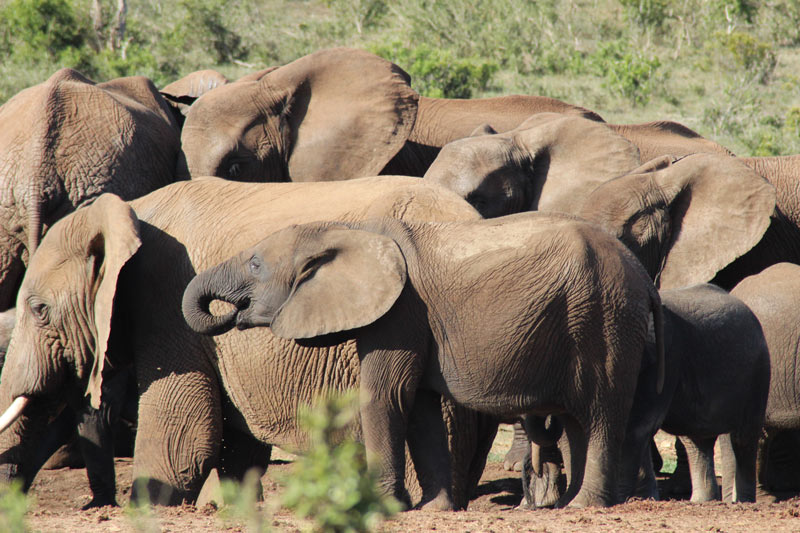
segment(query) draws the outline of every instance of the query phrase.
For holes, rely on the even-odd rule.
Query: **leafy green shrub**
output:
[[[753,79],[764,85],[768,82],[777,64],[777,56],[772,46],[747,33],[735,31],[730,33],[716,32],[715,37],[717,44],[727,56],[730,63],[741,71],[746,79]]]
[[[625,11],[626,17],[642,27],[647,27],[657,29],[661,29],[671,15],[671,4],[670,0],[619,0]]]
[[[453,53],[447,50],[438,49],[422,44],[414,48],[407,48],[398,41],[385,45],[375,46],[371,51],[377,55],[393,61],[410,74],[412,85],[420,94],[431,97],[446,98],[470,98],[475,90],[484,90],[499,67],[491,62],[482,61],[476,58],[456,59]]]
[[[382,495],[377,486],[377,474],[367,469],[364,447],[348,438],[341,439],[358,414],[358,402],[353,395],[332,396],[322,401],[313,409],[302,410],[299,416],[299,422],[309,433],[311,445],[309,452],[296,460],[291,474],[286,481],[283,504],[302,518],[311,518],[318,532],[352,532],[369,531],[375,528],[383,518],[388,517],[400,510],[400,504],[390,496]]]
[[[786,115],[784,123],[784,127],[785,131],[796,138],[800,139],[800,107],[796,106],[790,108]]]
[[[604,86],[624,96],[635,106],[647,103],[658,79],[656,75],[662,64],[657,57],[646,57],[639,51],[632,48],[623,40],[617,40],[600,46],[590,57],[590,61],[596,73],[605,77]]]
[[[20,481],[15,481],[10,484],[4,484],[0,485],[0,531],[12,533],[22,533],[28,531],[24,518],[30,505],[29,499],[22,491]]]
[[[28,56],[39,59],[48,56],[56,61],[65,51],[69,53],[84,47],[88,41],[90,28],[88,20],[82,17],[67,0],[13,0],[0,10],[0,53]]]
[[[245,474],[245,479],[241,483],[228,479],[223,479],[220,483],[222,499],[225,503],[219,513],[224,520],[244,521],[247,525],[247,532],[260,533],[269,531],[269,524],[264,520],[264,516],[257,507],[261,490],[258,470],[252,469]]]

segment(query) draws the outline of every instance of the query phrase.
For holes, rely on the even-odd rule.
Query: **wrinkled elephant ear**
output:
[[[345,179],[363,176],[377,175],[404,144],[415,124],[418,96],[410,87],[408,75],[393,63],[361,50],[339,48],[316,52],[277,69],[263,77],[259,83],[266,89],[289,96],[288,118],[292,145],[288,166],[292,181],[317,181]]]
[[[534,159],[533,163],[535,186],[541,189],[536,209],[574,213],[579,210],[581,202],[599,185],[611,179],[628,173],[640,165],[639,150],[624,138],[611,130],[606,124],[581,117],[554,113],[539,113],[528,118],[515,130],[509,133]]]
[[[759,242],[768,227],[775,208],[775,190],[766,180],[734,158],[712,154],[694,154],[667,165],[655,165],[652,172],[624,176],[599,187],[585,204],[581,216],[600,224],[620,238],[643,262],[651,275],[659,279],[661,288],[682,287],[711,280],[717,272],[748,251]]]
[[[324,231],[319,245],[300,265],[314,261],[314,269],[306,274],[299,274],[289,296],[277,313],[271,325],[272,332],[281,338],[300,339],[355,329],[370,324],[388,312],[403,290],[407,277],[405,258],[396,242],[390,238],[376,233],[337,227]]]
[[[141,244],[139,234],[138,219],[129,205],[113,194],[104,194],[84,210],[89,229],[86,253],[86,261],[92,277],[90,282],[94,290],[94,317],[96,332],[94,359],[86,393],[90,398],[93,407],[99,408],[101,398],[102,376],[110,332],[114,299],[116,293],[118,277],[123,266],[136,252]]]

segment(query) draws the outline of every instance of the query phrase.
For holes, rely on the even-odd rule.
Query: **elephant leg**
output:
[[[24,473],[23,489],[27,491],[38,472],[58,449],[69,441],[75,435],[75,425],[76,421],[75,412],[69,407],[65,407],[57,417],[52,422],[48,424],[43,436],[39,441],[36,451],[30,464],[25,464]]]
[[[567,443],[566,450],[560,446],[564,461],[567,478],[566,490],[559,500],[557,507],[564,507],[575,499],[581,488],[584,477],[586,466],[588,442],[582,427],[574,417],[567,415],[561,416]],[[563,438],[559,444],[563,445]]]
[[[675,438],[676,468],[669,478],[667,489],[667,493],[673,495],[685,495],[691,493],[691,476],[689,470],[689,463],[686,448],[683,442],[680,438]]]
[[[126,369],[113,375],[106,376],[102,384],[102,401],[99,409],[94,409],[87,403],[76,415],[79,449],[84,460],[93,497],[91,501],[85,505],[83,509],[108,505],[117,506],[114,459],[114,428],[119,418],[125,399],[130,370]]]
[[[723,456],[723,500],[730,502],[756,502],[756,463],[759,431],[755,428],[748,431],[741,431],[720,436],[720,440]]]
[[[476,436],[473,442],[471,458],[469,464],[467,482],[466,487],[468,491],[462,495],[459,489],[460,483],[456,484],[455,480],[457,479],[462,469],[457,462],[454,468],[454,486],[453,493],[454,503],[458,509],[466,508],[469,499],[476,496],[479,483],[485,468],[490,451],[498,430],[499,422],[495,417],[469,410],[470,419],[477,427]],[[457,461],[460,455],[458,447],[451,445],[451,452]],[[466,408],[455,406],[460,410]]]
[[[140,393],[133,473],[132,501],[146,500],[153,503],[171,505],[194,501],[211,469],[218,465],[222,438],[222,424],[220,388],[213,372],[169,368],[168,362],[175,362],[172,354],[173,361],[167,355],[158,360],[161,365],[137,363],[137,375]]]
[[[540,447],[536,443],[531,443],[524,462],[522,474],[523,492],[528,509],[556,506],[563,491],[561,469],[561,454],[556,444]],[[538,473],[533,469],[532,455],[537,455],[540,466]],[[536,449],[536,454],[532,453]]]
[[[521,421],[517,420],[513,425],[513,438],[511,446],[504,459],[503,468],[508,471],[515,471],[520,472],[526,456],[529,451],[528,444],[528,437]]]
[[[650,441],[649,449],[651,458],[651,462],[654,472],[661,472],[663,465],[663,459],[659,451],[654,438]]]
[[[248,472],[253,471],[259,480],[266,472],[271,456],[272,446],[262,442],[251,435],[226,425],[223,428],[223,432],[219,463],[219,478],[227,478],[242,482]],[[257,488],[257,496],[260,502],[263,496],[263,489],[259,481]]]
[[[680,439],[686,448],[692,484],[691,502],[704,502],[719,499],[719,492],[714,467],[714,446],[716,438],[682,437]]]
[[[451,457],[447,445],[447,437],[444,424],[440,395],[432,391],[420,389],[416,393],[413,407],[408,421],[407,442],[419,483],[422,489],[422,498],[417,507],[422,509],[445,510],[453,510]]]

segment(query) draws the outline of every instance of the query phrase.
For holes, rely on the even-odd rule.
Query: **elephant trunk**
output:
[[[182,302],[183,315],[188,325],[197,333],[213,336],[223,334],[234,327],[238,311],[250,304],[246,289],[248,285],[244,275],[234,262],[238,263],[238,257],[233,258],[199,274],[191,281],[185,290]],[[213,300],[219,300],[233,304],[237,308],[224,315],[215,315],[211,313],[209,306]]]

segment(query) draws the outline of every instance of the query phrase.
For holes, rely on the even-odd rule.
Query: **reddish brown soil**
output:
[[[800,531],[800,500],[792,499],[778,503],[730,504],[717,503],[693,504],[686,501],[636,501],[606,509],[516,510],[522,496],[517,475],[502,470],[502,464],[494,453],[480,484],[478,497],[471,502],[469,511],[452,513],[421,511],[405,512],[384,525],[384,530],[395,532],[434,531],[457,532],[573,532],[638,531],[681,532],[696,531],[711,532]],[[42,471],[32,489],[36,501],[28,515],[28,524],[32,531],[64,532],[164,531],[186,533],[204,531],[248,531],[245,520],[225,517],[210,506],[199,510],[189,506],[177,508],[158,508],[149,516],[133,516],[122,508],[106,508],[80,512],[80,507],[90,499],[85,471],[80,469]],[[273,531],[300,531],[308,528],[287,511],[273,511],[280,487],[274,480],[289,472],[291,461],[277,460],[262,479],[266,502],[259,505]],[[118,459],[117,464],[118,500],[123,506],[127,504],[131,478],[131,459]]]

